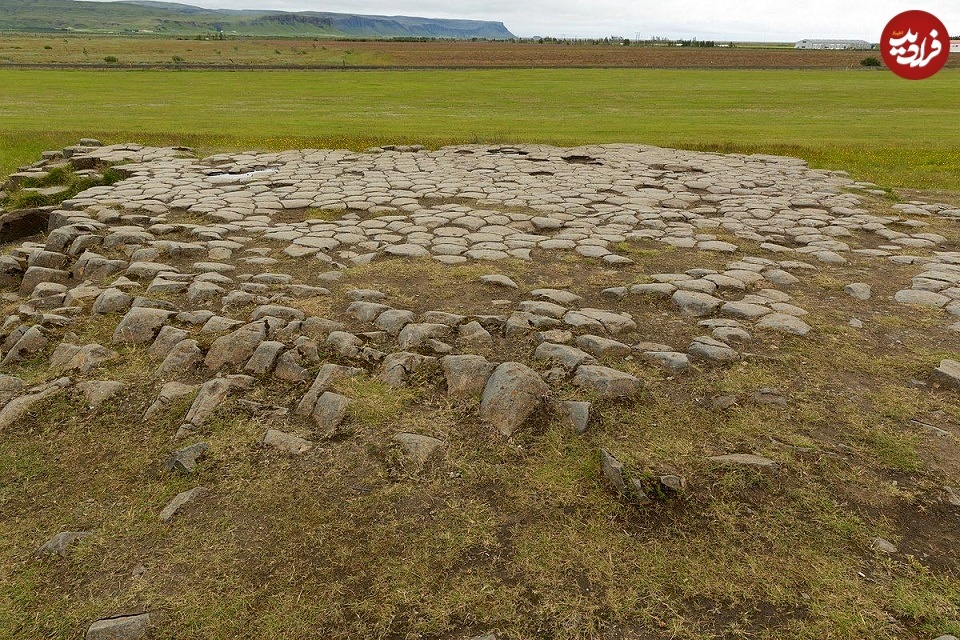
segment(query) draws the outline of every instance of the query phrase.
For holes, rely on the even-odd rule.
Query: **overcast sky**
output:
[[[325,2],[314,0],[178,0],[183,3],[212,8],[257,9],[292,11],[314,11],[477,19],[501,21],[517,36],[543,35],[575,37],[618,35],[634,38],[638,32],[643,39],[654,35],[723,40],[791,41],[807,37],[855,38],[878,42],[883,26],[897,13],[910,9],[922,9],[937,15],[954,35],[960,34],[960,0],[921,0],[908,2],[893,0],[593,0],[458,0],[329,0]]]

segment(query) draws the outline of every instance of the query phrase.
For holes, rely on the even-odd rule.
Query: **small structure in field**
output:
[[[798,41],[795,45],[795,49],[818,49],[841,50],[868,50],[874,48],[873,44],[866,41],[860,40],[824,39],[805,39]]]
[[[960,53],[960,40],[951,40],[950,45],[950,53]]]

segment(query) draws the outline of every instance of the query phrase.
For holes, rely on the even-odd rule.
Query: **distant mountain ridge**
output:
[[[220,33],[237,36],[414,38],[491,39],[511,39],[515,37],[502,22],[398,16],[386,16],[321,12],[292,12],[257,10],[215,10],[183,4],[141,0],[113,2],[91,2],[79,0],[0,0],[0,31],[147,34],[178,36]]]

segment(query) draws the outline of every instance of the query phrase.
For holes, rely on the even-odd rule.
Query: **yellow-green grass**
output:
[[[431,146],[469,142],[537,142],[567,145],[626,142],[728,152],[773,153],[801,156],[817,167],[848,170],[856,177],[890,187],[955,189],[960,179],[960,71],[946,70],[924,82],[905,82],[888,72],[682,70],[520,69],[479,71],[241,72],[0,71],[0,174],[35,159],[41,150],[75,142],[79,136],[96,136],[107,142],[177,143],[197,147],[199,151],[336,146],[357,149],[380,143],[420,142]]]

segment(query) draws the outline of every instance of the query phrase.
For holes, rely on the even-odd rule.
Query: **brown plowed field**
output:
[[[860,61],[869,56],[879,57],[879,52],[863,51],[807,51],[790,49],[740,48],[700,48],[543,44],[472,42],[434,42],[418,43],[381,41],[349,43],[350,49],[388,56],[398,66],[460,66],[483,67],[492,66],[547,67],[708,68],[750,68],[844,68],[860,66]]]

